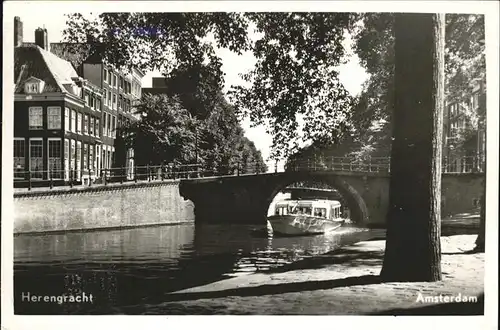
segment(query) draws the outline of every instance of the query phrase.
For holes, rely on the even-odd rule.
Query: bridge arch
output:
[[[337,190],[345,200],[350,211],[352,221],[358,225],[364,225],[368,222],[369,216],[368,208],[361,194],[351,185],[345,180],[341,176],[329,173],[328,174],[324,173],[305,172],[303,173],[285,173],[269,192],[265,199],[268,208],[277,194],[292,184],[303,181],[314,182],[326,184]]]

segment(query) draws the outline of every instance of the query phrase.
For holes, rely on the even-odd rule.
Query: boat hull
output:
[[[336,221],[315,217],[295,215],[277,215],[268,217],[268,220],[272,227],[273,233],[284,235],[313,235],[324,234],[325,232],[333,230],[343,225],[343,221]]]

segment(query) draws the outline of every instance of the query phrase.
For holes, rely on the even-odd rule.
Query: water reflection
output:
[[[144,305],[153,306],[167,301],[166,293],[215,281],[225,278],[276,267],[332,250],[339,246],[368,238],[369,231],[353,228],[345,228],[333,234],[303,237],[270,237],[258,233],[258,227],[235,225],[179,225],[175,226],[154,227],[115,231],[94,232],[39,236],[19,236],[14,238],[15,270],[14,282],[15,298],[15,310],[17,314],[126,314],[142,313]],[[22,292],[41,295],[77,294],[83,292],[94,295],[94,303],[57,304],[53,303],[30,303],[21,301]]]

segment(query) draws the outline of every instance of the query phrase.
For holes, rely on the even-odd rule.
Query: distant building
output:
[[[464,172],[481,171],[485,169],[486,137],[486,85],[484,79],[475,79],[470,84],[471,90],[468,96],[464,100],[446,103],[444,117],[443,156],[450,171]],[[458,144],[459,134],[468,131],[465,137]],[[477,123],[471,123],[470,118],[474,119]]]
[[[142,88],[142,93],[145,94],[150,94],[155,95],[162,94],[166,94],[167,92],[166,78],[164,77],[153,77],[152,80],[152,87],[148,88]]]

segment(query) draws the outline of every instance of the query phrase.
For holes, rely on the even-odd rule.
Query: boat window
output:
[[[326,218],[327,212],[326,208],[314,208],[314,215],[315,217],[319,217]]]
[[[312,208],[310,207],[300,207],[298,208],[299,210],[299,214],[310,215],[312,215]]]
[[[287,206],[278,206],[280,207],[276,207],[275,211],[275,215],[286,215],[288,214],[288,210]]]

